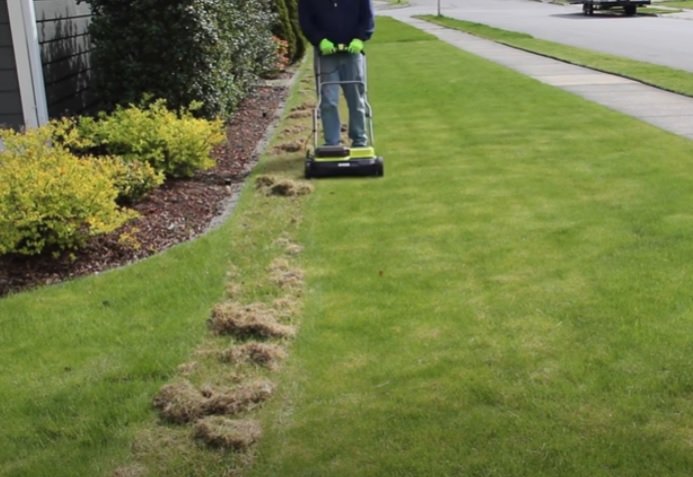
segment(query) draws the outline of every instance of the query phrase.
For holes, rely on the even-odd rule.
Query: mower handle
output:
[[[340,44],[335,45],[336,49],[336,53],[348,53],[348,45],[343,43],[338,43]],[[362,49],[361,53],[364,54],[366,53]]]

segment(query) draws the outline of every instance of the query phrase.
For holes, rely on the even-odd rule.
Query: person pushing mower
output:
[[[315,61],[321,73],[321,82],[331,83],[322,86],[322,100],[320,110],[324,133],[325,145],[334,146],[340,143],[340,122],[338,106],[339,94],[339,86],[337,82],[353,82],[342,86],[349,112],[348,133],[354,147],[362,147],[367,145],[366,122],[363,87],[354,82],[363,82],[363,67],[362,54],[365,42],[370,39],[374,31],[374,14],[371,0],[299,0],[298,5],[300,27],[307,39],[316,49]]]
[[[298,0],[299,23],[305,36],[315,49],[314,64],[318,102],[314,123],[319,110],[325,144],[318,148],[316,143],[314,156],[310,157],[306,165],[306,176],[319,175],[319,171],[342,171],[361,169],[361,173],[382,175],[382,158],[374,156],[371,111],[366,96],[365,63],[364,50],[365,44],[373,35],[375,28],[374,12],[372,0]],[[352,145],[350,149],[341,145],[341,125],[339,109],[340,88],[343,92],[349,112],[348,135]],[[314,130],[317,139],[317,125],[314,124]]]

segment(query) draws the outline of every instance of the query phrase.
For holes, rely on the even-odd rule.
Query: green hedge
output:
[[[304,56],[306,49],[306,41],[300,28],[298,17],[298,0],[285,0],[287,7],[292,30],[293,30],[296,40],[296,45],[291,58],[294,62],[299,60]]]
[[[272,69],[276,63],[276,46],[272,39],[271,29],[275,19],[271,11],[270,0],[83,0],[91,5],[93,14],[90,30],[93,45],[92,62],[95,89],[100,95],[102,108],[109,110],[118,104],[137,103],[145,95],[165,99],[171,108],[178,109],[195,100],[202,102],[201,113],[208,117],[216,116],[227,117],[261,74]]]
[[[276,16],[275,24],[272,29],[273,34],[287,42],[288,52],[288,60],[292,63],[302,58],[305,52],[305,41],[300,30],[298,19],[298,15],[297,0],[273,0],[272,9]]]

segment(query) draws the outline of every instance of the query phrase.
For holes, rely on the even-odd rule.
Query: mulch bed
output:
[[[97,272],[127,264],[162,251],[178,243],[189,240],[206,231],[228,208],[257,159],[257,149],[264,139],[287,95],[288,88],[276,85],[264,85],[258,87],[241,103],[227,127],[228,142],[215,151],[216,167],[198,174],[193,179],[168,181],[133,207],[141,216],[117,232],[92,239],[84,248],[76,252],[73,257],[63,256],[56,259],[49,254],[30,257],[15,255],[0,256],[0,296]],[[119,240],[125,230],[129,239]]]

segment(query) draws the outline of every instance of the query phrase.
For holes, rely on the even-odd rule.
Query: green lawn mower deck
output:
[[[382,176],[384,172],[383,158],[376,155],[373,147],[351,147],[339,146],[325,146],[317,147],[313,153],[308,152],[305,164],[305,178],[336,176]]]

